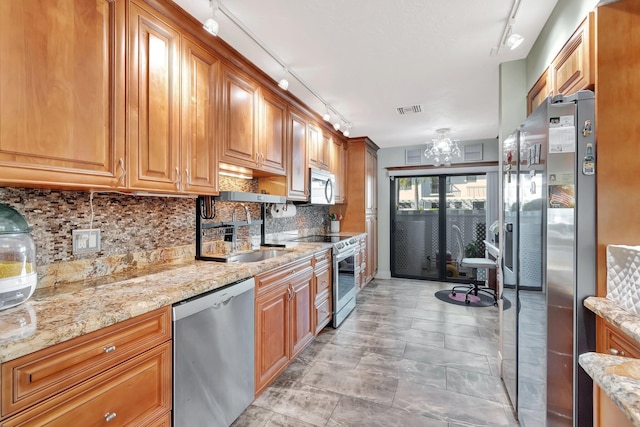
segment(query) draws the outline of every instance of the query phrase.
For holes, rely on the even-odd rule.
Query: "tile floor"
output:
[[[433,294],[452,285],[434,282],[394,279],[372,281],[358,296],[356,309],[339,329],[326,328],[298,357],[287,369],[234,423],[233,427],[283,426],[292,427],[321,426],[413,427],[518,426],[497,370],[498,308],[476,308],[453,305],[437,300]]]

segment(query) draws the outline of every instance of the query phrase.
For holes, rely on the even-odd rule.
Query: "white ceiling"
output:
[[[499,63],[525,58],[558,0],[521,0],[512,31],[525,37],[524,43],[514,51],[502,46],[496,56],[490,53],[499,43],[515,0],[220,0],[221,7],[230,11],[267,49],[281,60],[311,88],[352,124],[351,136],[368,136],[381,147],[416,145],[432,139],[437,128],[451,127],[451,138],[461,140],[495,138],[498,134]],[[282,66],[253,41],[219,10],[215,18],[220,24],[219,36],[277,81],[283,76]],[[175,0],[180,6],[202,22],[213,14],[208,0]],[[320,114],[324,114],[324,105],[297,81],[289,76],[291,92]],[[422,113],[399,116],[396,107],[422,105]]]

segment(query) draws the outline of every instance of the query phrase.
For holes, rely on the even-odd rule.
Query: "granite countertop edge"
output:
[[[584,306],[596,314],[615,326],[631,338],[640,343],[640,317],[630,313],[621,308],[618,304],[604,297],[587,297],[584,302]]]
[[[131,277],[123,276],[114,281],[110,276],[58,286],[54,289],[37,290],[29,300],[17,306],[0,312],[0,362],[6,362],[28,354],[89,333],[146,313],[220,288],[240,280],[251,277],[332,247],[326,243],[297,243],[286,246],[290,253],[258,262],[244,263],[226,263],[194,260],[180,264],[164,266],[159,271],[146,274],[132,272]]]
[[[630,358],[590,352],[579,355],[579,362],[582,367],[591,377],[594,381],[604,392],[622,411],[635,426],[640,427],[640,360]]]
[[[582,367],[601,388],[604,392],[625,414],[632,422],[634,426],[640,427],[640,360],[626,357],[591,352],[579,355],[579,362]],[[636,341],[640,342],[640,318],[626,311],[613,301],[603,297],[587,297],[584,302],[584,306],[616,327]]]

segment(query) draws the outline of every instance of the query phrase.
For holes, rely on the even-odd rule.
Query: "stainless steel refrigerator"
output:
[[[547,98],[503,144],[503,275],[504,297],[515,300],[515,310],[503,312],[503,379],[522,426],[586,426],[592,424],[592,381],[578,365],[578,355],[595,349],[595,319],[583,306],[584,298],[595,294],[596,232],[595,198],[596,184],[594,94],[589,91],[582,91],[572,96]]]

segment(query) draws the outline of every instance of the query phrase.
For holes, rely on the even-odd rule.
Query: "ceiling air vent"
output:
[[[422,108],[421,105],[417,104],[417,105],[410,106],[398,107],[396,109],[397,113],[402,116],[405,115],[418,113],[422,112]]]

